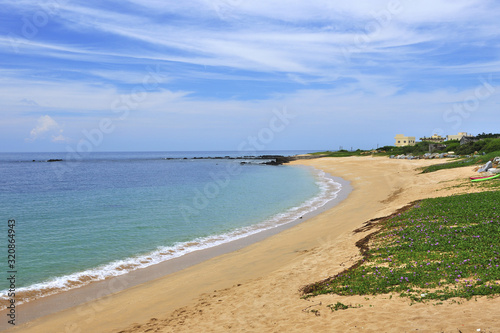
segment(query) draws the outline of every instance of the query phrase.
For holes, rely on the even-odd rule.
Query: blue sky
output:
[[[500,82],[500,3],[488,0],[432,0],[310,1],[210,0],[174,1],[146,0],[95,1],[46,0],[41,1],[1,0],[0,24],[0,151],[14,152],[47,151],[162,151],[185,150],[236,150],[251,146],[264,150],[287,149],[336,149],[340,146],[366,149],[394,143],[393,136],[401,134],[419,137],[440,134],[499,132]]]

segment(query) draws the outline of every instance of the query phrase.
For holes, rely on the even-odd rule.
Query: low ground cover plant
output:
[[[358,242],[358,246],[362,249],[363,259],[351,268],[331,278],[306,286],[303,290],[306,297],[329,293],[341,295],[371,295],[395,293],[415,301],[436,300],[445,300],[456,297],[470,298],[481,295],[492,295],[500,293],[500,210],[497,206],[500,199],[500,191],[486,192],[423,200],[406,211],[371,225],[380,229]]]

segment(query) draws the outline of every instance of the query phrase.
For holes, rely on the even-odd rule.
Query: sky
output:
[[[368,149],[394,144],[395,134],[422,137],[437,134],[500,132],[500,2],[491,0],[371,0],[367,1],[297,0],[192,0],[186,1],[148,0],[91,1],[51,0],[0,0],[0,152],[97,152],[101,151],[304,150]]]

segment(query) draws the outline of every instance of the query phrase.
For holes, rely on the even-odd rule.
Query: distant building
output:
[[[471,135],[469,135],[465,132],[460,132],[456,135],[447,135],[447,140],[455,140],[459,141],[463,138],[461,137],[471,137]]]
[[[430,137],[426,137],[420,138],[421,141],[432,142],[436,143],[440,143],[445,141],[445,138],[440,136],[440,135],[435,134]]]
[[[395,145],[396,147],[407,146],[414,146],[415,144],[415,137],[407,136],[402,135],[404,134],[397,134],[395,137]]]
[[[473,136],[463,136],[460,140],[460,145],[464,145],[464,144],[472,142],[476,142],[480,140],[480,139]]]
[[[447,146],[445,144],[437,143],[433,143],[429,144],[429,153],[434,153],[432,152],[437,151],[444,150]]]

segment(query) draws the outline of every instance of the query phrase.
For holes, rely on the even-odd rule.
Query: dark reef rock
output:
[[[222,157],[220,156],[210,157],[212,156],[204,157],[196,157],[186,158],[188,157],[180,158],[163,158],[166,160],[170,160],[181,159],[186,160],[190,159],[195,160],[201,160],[205,159],[210,160],[246,160],[261,161],[265,160],[266,161],[261,163],[255,162],[256,163],[245,161],[240,162],[241,165],[250,164],[275,165],[281,165],[299,159],[317,158],[320,156],[303,157],[305,156],[293,156],[271,155],[262,155],[260,156],[238,156],[234,157],[226,156]]]
[[[259,158],[264,159],[269,159],[272,161],[262,163],[262,164],[269,165],[281,165],[287,163],[288,163],[291,161],[296,160],[296,158],[292,156],[292,157],[283,156],[279,155],[264,155],[259,157]]]

